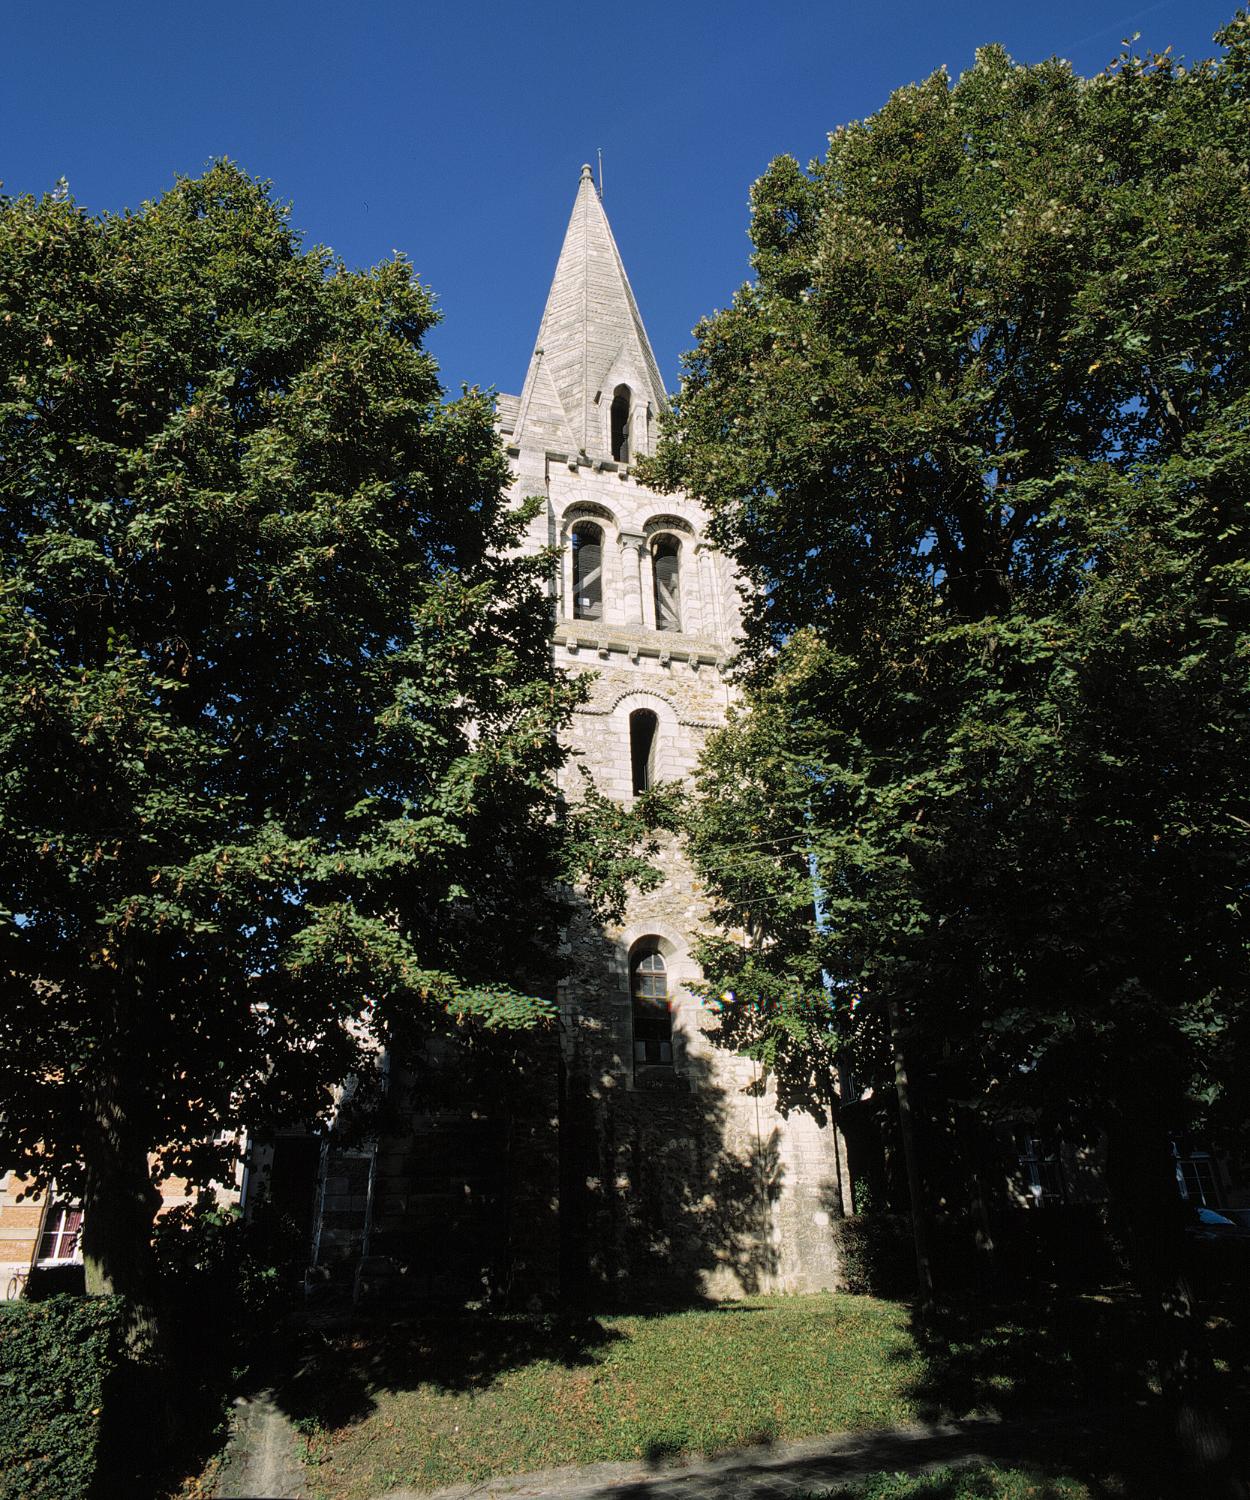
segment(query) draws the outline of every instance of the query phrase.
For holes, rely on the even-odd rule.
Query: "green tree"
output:
[[[201,1184],[229,1167],[233,1131],[324,1112],[335,1085],[370,1062],[390,1033],[534,1025],[549,1012],[562,885],[591,863],[609,874],[591,895],[610,905],[645,868],[627,846],[640,821],[593,798],[569,812],[556,799],[557,739],[578,694],[551,666],[545,559],[516,555],[526,516],[506,506],[507,471],[487,399],[474,391],[446,405],[423,337],[437,316],[404,259],[352,273],[321,249],[306,250],[266,187],[223,162],[136,212],[94,219],[61,195],[0,201],[0,973],[0,1162],[82,1192],[88,1285],[151,1304],[154,1177],[175,1172]]]
[[[1057,60],[1024,68],[991,46],[954,85],[943,73],[896,93],[873,118],[839,129],[808,171],[781,157],[752,189],[753,281],[702,327],[653,477],[694,491],[751,585],[744,714],[709,751],[693,842],[727,923],[747,926],[752,946],[708,942],[709,981],[734,996],[724,1028],[786,1072],[798,1098],[840,1047],[884,1083],[894,1040],[922,1064],[931,1096],[977,1101],[984,1114],[1028,1107],[1073,1129],[1108,1132],[1112,1183],[1144,1293],[1173,1312],[1171,1343],[1191,1338],[1190,1297],[1177,1278],[1181,1226],[1165,1140],[1210,1098],[1245,1020],[1247,985],[1247,481],[1250,477],[1250,23],[1241,12],[1219,37],[1225,54],[1188,70],[1167,56],[1127,57],[1088,81]],[[808,857],[819,867],[828,931],[811,919]],[[1164,1359],[1174,1397],[1186,1401],[1184,1357]]]

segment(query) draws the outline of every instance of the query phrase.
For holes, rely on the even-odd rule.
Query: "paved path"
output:
[[[606,1463],[510,1475],[430,1492],[394,1489],[378,1500],[524,1500],[528,1497],[558,1496],[558,1500],[735,1500],[780,1500],[849,1483],[864,1475],[882,1470],[920,1472],[933,1468],[1039,1456],[1046,1451],[1078,1451],[1116,1420],[1110,1412],[1097,1412],[1079,1420],[1070,1414],[1023,1422],[986,1420],[928,1424],[743,1448],[710,1459],[694,1458],[673,1463]]]
[[[265,1393],[251,1398],[238,1398],[235,1403],[228,1447],[214,1489],[216,1500],[301,1500],[305,1493],[299,1456],[299,1440],[289,1421]]]

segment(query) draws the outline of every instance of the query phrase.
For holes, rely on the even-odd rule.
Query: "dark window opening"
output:
[[[656,625],[658,630],[681,631],[679,576],[679,544],[675,539],[664,537],[656,542],[653,552],[653,565]]]
[[[629,725],[633,791],[636,796],[647,791],[655,782],[655,762],[658,732],[658,720],[656,714],[648,709],[638,709],[630,714]]]
[[[268,1185],[268,1202],[280,1222],[288,1222],[298,1227],[304,1252],[311,1257],[315,1230],[316,1203],[321,1161],[321,1138],[311,1136],[280,1136],[273,1142],[273,1154]]]
[[[580,619],[599,620],[602,616],[602,578],[603,534],[601,528],[592,523],[580,522],[574,527],[572,537],[573,616]]]
[[[657,951],[647,951],[637,956],[632,966],[634,1060],[636,1064],[664,1066],[673,1066],[672,1034],[672,1018],[668,1000],[666,966],[662,955]]]
[[[611,446],[612,458],[619,462],[628,462],[630,457],[629,444],[629,432],[632,401],[632,393],[627,385],[622,384],[615,388],[610,410],[611,438]]]

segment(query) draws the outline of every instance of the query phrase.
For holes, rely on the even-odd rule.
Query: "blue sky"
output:
[[[1100,0],[989,4],[986,0],[789,3],[785,0],[634,0],[624,3],[379,0],[222,0],[192,7],[164,0],[37,0],[6,8],[0,114],[0,176],[8,192],[48,191],[63,174],[77,199],[93,211],[136,205],[222,154],[272,182],[308,239],[331,245],[351,265],[371,264],[401,248],[438,295],[446,320],[431,340],[452,389],[464,381],[519,391],[582,163],[604,149],[605,201],[667,384],[675,386],[678,358],[698,317],[725,303],[747,274],[747,189],[772,157],[784,151],[810,160],[835,125],[874,112],[894,87],[922,78],[944,63],[955,75],[970,64],[976,45],[999,40],[1022,62],[1058,53],[1086,73],[1099,70],[1135,30],[1146,48],[1210,56],[1212,33],[1233,14],[1233,0],[1162,0],[1146,5]]]

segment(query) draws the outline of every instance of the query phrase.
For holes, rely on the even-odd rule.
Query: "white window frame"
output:
[[[67,1265],[79,1265],[83,1263],[81,1240],[82,1236],[82,1207],[72,1200],[53,1197],[49,1202],[42,1221],[36,1255],[35,1265],[39,1268],[50,1268]],[[44,1256],[43,1251],[45,1239],[49,1234],[54,1235],[58,1244],[71,1232],[73,1237],[69,1255]],[[71,1213],[77,1213],[79,1217],[77,1227],[70,1232],[64,1229],[65,1216]],[[60,1221],[58,1227],[52,1227],[54,1216]]]

